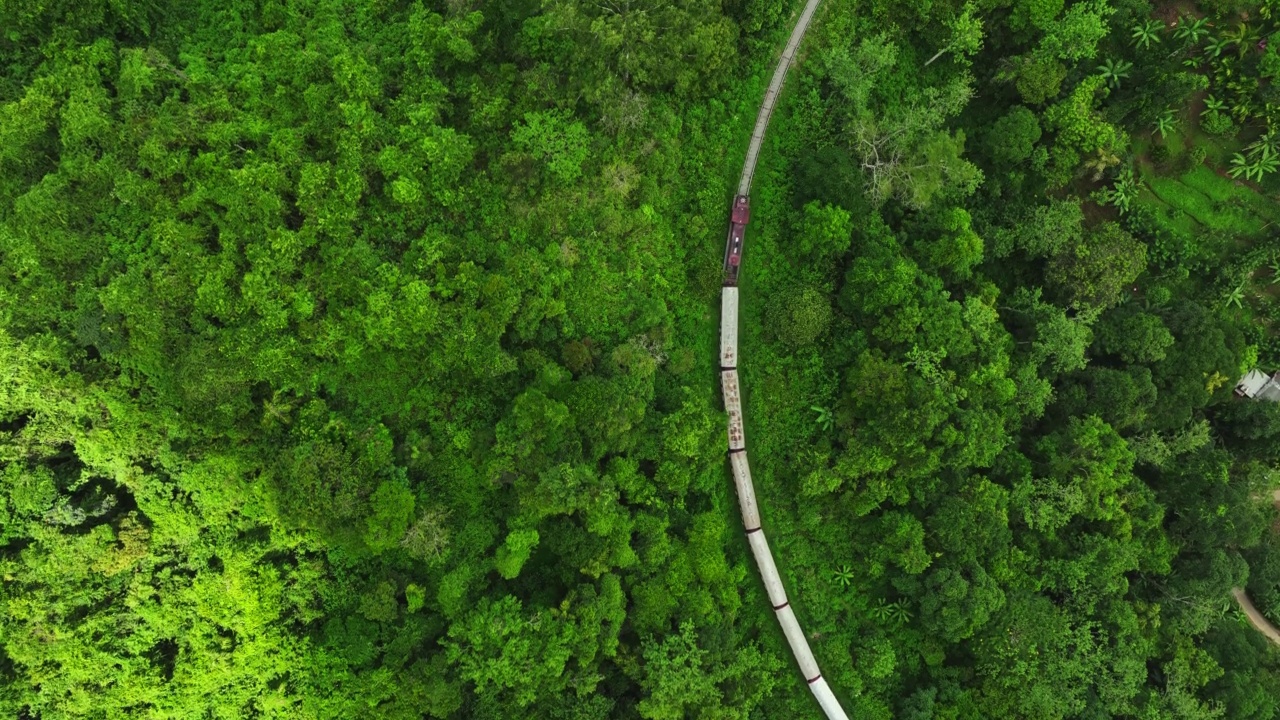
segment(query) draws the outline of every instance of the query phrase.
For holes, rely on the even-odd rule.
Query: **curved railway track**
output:
[[[738,323],[739,295],[737,285],[742,246],[749,212],[749,192],[762,143],[789,67],[821,0],[808,0],[780,58],[759,110],[733,206],[725,256],[725,281],[722,291],[720,361],[722,390],[728,421],[728,452],[746,535],[776,617],[808,686],[829,720],[848,720],[846,714],[824,678],[791,606],[762,527],[747,455],[738,373]]]

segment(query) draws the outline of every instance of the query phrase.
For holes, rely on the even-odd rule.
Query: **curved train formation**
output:
[[[748,197],[740,195],[735,198],[726,249],[721,303],[720,368],[722,390],[727,417],[728,454],[746,535],[765,587],[770,604],[807,683],[829,720],[847,720],[847,716],[825,680],[791,606],[763,529],[751,475],[746,446],[737,363],[739,359],[738,344],[738,310],[739,306],[738,273],[741,266],[742,246],[748,219]]]
[[[727,417],[728,454],[747,539],[762,578],[770,604],[808,686],[829,720],[848,720],[847,716],[822,674],[787,596],[763,529],[750,471],[744,427],[740,387],[737,369],[739,359],[738,334],[739,294],[738,283],[746,230],[750,217],[749,191],[763,138],[794,55],[821,0],[808,0],[800,16],[777,66],[760,108],[747,153],[737,194],[732,203],[724,260],[724,279],[721,298],[720,369],[722,390]]]

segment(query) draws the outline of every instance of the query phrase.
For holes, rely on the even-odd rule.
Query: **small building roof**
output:
[[[1257,369],[1253,369],[1240,380],[1236,387],[1236,394],[1246,397],[1280,402],[1280,381],[1276,378],[1280,377],[1280,373],[1269,375]]]

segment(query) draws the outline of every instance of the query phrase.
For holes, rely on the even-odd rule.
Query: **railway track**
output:
[[[808,0],[780,57],[758,113],[733,206],[724,262],[725,279],[722,291],[720,361],[722,390],[728,421],[728,454],[746,535],[766,590],[770,604],[804,678],[828,720],[849,720],[847,715],[824,678],[787,595],[761,523],[758,505],[751,477],[744,429],[739,378],[737,368],[740,358],[738,347],[739,294],[737,285],[746,226],[749,219],[749,193],[762,143],[788,71],[816,10],[822,0]]]

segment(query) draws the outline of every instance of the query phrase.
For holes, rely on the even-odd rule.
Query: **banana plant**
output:
[[[815,424],[825,432],[830,432],[833,426],[833,418],[831,410],[825,407],[816,406],[811,406],[811,410],[816,413]]]
[[[1135,26],[1131,29],[1131,36],[1134,46],[1138,47],[1145,50],[1153,44],[1159,44],[1160,40],[1160,33],[1164,28],[1164,24],[1154,19],[1150,19],[1143,23]]]
[[[1177,23],[1174,33],[1175,38],[1182,41],[1188,46],[1197,44],[1210,33],[1210,26],[1208,20],[1204,18],[1195,18],[1188,16],[1183,16]]]
[[[1262,156],[1280,157],[1280,133],[1269,129],[1267,132],[1244,148],[1246,156],[1252,159]]]
[[[1257,114],[1257,108],[1250,98],[1237,98],[1233,104],[1231,110],[1231,115],[1237,122],[1244,123]]]
[[[1210,40],[1206,45],[1205,50],[1206,54],[1213,58],[1218,58],[1229,48],[1233,45],[1233,41],[1229,38],[1225,37],[1218,37]]]
[[[1241,153],[1235,153],[1231,160],[1231,168],[1227,171],[1230,176],[1237,179],[1242,176],[1246,179],[1258,182],[1266,175],[1280,169],[1280,158],[1270,146],[1265,146],[1251,158]]]
[[[1242,308],[1242,302],[1245,296],[1245,289],[1246,281],[1243,281],[1233,289],[1228,295],[1226,299],[1226,307],[1231,307]]]
[[[1222,36],[1236,46],[1238,56],[1243,57],[1258,39],[1258,34],[1256,30],[1246,23],[1242,21],[1237,23],[1234,29],[1225,31]]]
[[[1111,187],[1098,191],[1096,199],[1102,203],[1116,207],[1120,214],[1124,215],[1129,211],[1132,203],[1139,193],[1140,187],[1135,178],[1131,167],[1125,167],[1119,172],[1115,184]]]
[[[1172,109],[1166,109],[1156,120],[1154,127],[1154,131],[1159,133],[1162,139],[1166,138],[1168,134],[1176,128],[1176,120]]]
[[[1227,108],[1226,103],[1211,94],[1204,99],[1205,108],[1205,112],[1224,112]]]
[[[1113,88],[1119,88],[1122,79],[1128,78],[1134,65],[1124,60],[1115,60],[1108,58],[1104,63],[1097,68],[1104,80]]]

